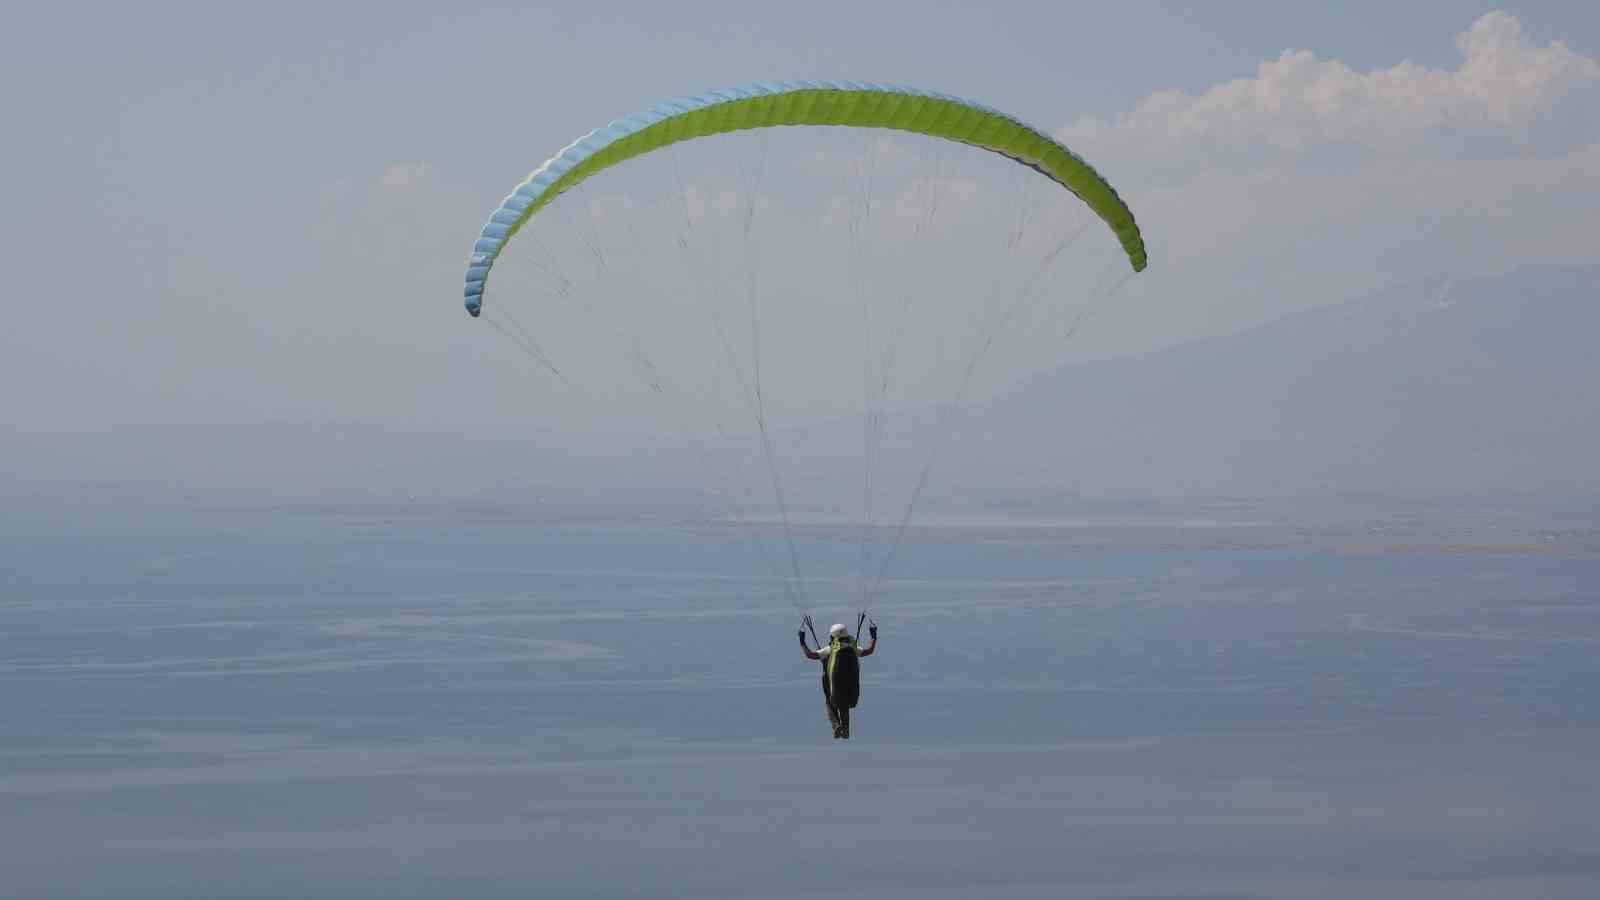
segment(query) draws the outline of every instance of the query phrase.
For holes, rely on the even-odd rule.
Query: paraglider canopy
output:
[[[470,256],[465,285],[465,307],[472,316],[479,316],[489,273],[504,246],[530,218],[558,195],[594,174],[636,156],[680,142],[719,133],[782,126],[844,126],[891,129],[946,139],[987,149],[1034,169],[1082,199],[1116,234],[1134,271],[1143,271],[1147,262],[1145,247],[1133,214],[1112,187],[1087,163],[1049,135],[992,108],[938,92],[874,83],[801,81],[759,84],[740,89],[717,91],[667,103],[615,121],[576,140],[538,168],[502,202],[481,231]]]

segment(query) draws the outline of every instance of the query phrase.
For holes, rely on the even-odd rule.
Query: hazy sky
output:
[[[1600,246],[1600,6],[1569,2],[1525,2],[1502,9],[1437,0],[1407,3],[1057,4],[725,3],[586,3],[543,8],[422,4],[54,4],[32,7],[0,35],[0,88],[7,114],[8,202],[1,207],[4,317],[0,319],[0,438],[36,447],[115,446],[116,431],[157,423],[321,422],[356,419],[430,426],[530,419],[526,405],[556,385],[502,377],[525,363],[459,310],[461,263],[480,222],[525,172],[581,132],[669,97],[766,79],[847,78],[930,86],[993,104],[1054,132],[1117,183],[1141,215],[1153,263],[1072,345],[1075,358],[1131,351],[1225,330],[1440,270],[1492,272],[1528,262],[1589,263]]]

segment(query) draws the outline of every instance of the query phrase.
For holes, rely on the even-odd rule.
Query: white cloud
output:
[[[473,224],[481,219],[481,202],[471,190],[448,181],[435,166],[425,162],[405,162],[389,166],[364,181],[347,177],[325,186],[320,193],[320,209],[311,229],[311,238],[350,258],[405,270],[413,276],[429,264],[455,271],[471,245],[466,237],[474,234]]]
[[[925,150],[928,145],[918,145],[924,152],[914,151],[912,141],[877,135],[862,147],[839,147],[811,152],[802,157],[796,165],[797,171],[815,177],[859,179],[868,175],[875,177],[916,177],[926,170]]]
[[[438,175],[433,166],[424,162],[409,162],[390,166],[381,173],[378,179],[378,187],[388,190],[404,190],[430,184],[438,180]]]
[[[1600,260],[1600,63],[1557,41],[1537,45],[1510,14],[1491,11],[1455,39],[1462,59],[1455,68],[1430,68],[1406,62],[1365,72],[1301,49],[1261,63],[1254,75],[1194,93],[1156,92],[1113,120],[1081,119],[1056,133],[1121,187],[1138,214],[1151,250],[1151,270],[1129,289],[1150,302],[1131,305],[1126,320],[1109,324],[1133,341],[1165,328],[1172,338],[1210,327],[1226,329],[1320,303],[1334,302],[1438,271],[1494,272],[1533,262],[1580,263]]]
[[[1130,165],[1183,174],[1220,165],[1323,162],[1342,165],[1359,164],[1375,157],[1442,158],[1562,155],[1600,138],[1600,62],[1576,53],[1559,41],[1536,46],[1514,16],[1491,11],[1455,39],[1463,58],[1456,69],[1429,68],[1406,62],[1364,73],[1306,50],[1291,50],[1260,64],[1254,77],[1237,79],[1193,95],[1178,91],[1158,91],[1115,120],[1082,119],[1058,131],[1058,137],[1092,159],[1115,159],[1119,168]]]

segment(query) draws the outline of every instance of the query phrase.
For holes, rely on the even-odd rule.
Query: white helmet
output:
[[[843,624],[837,623],[830,626],[829,633],[831,638],[839,638],[848,635],[848,628]]]

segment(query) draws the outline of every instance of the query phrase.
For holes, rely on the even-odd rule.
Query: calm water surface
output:
[[[875,608],[883,647],[867,664],[852,742],[830,740],[814,666],[797,652],[793,606],[739,531],[666,526],[482,524],[285,514],[137,533],[8,536],[0,553],[0,876],[17,897],[751,897],[1258,898],[1589,898],[1600,895],[1600,704],[1600,562],[1514,556],[1081,550],[964,536],[906,546]],[[855,619],[857,546],[848,536],[816,533],[802,539],[806,602],[825,621]]]

